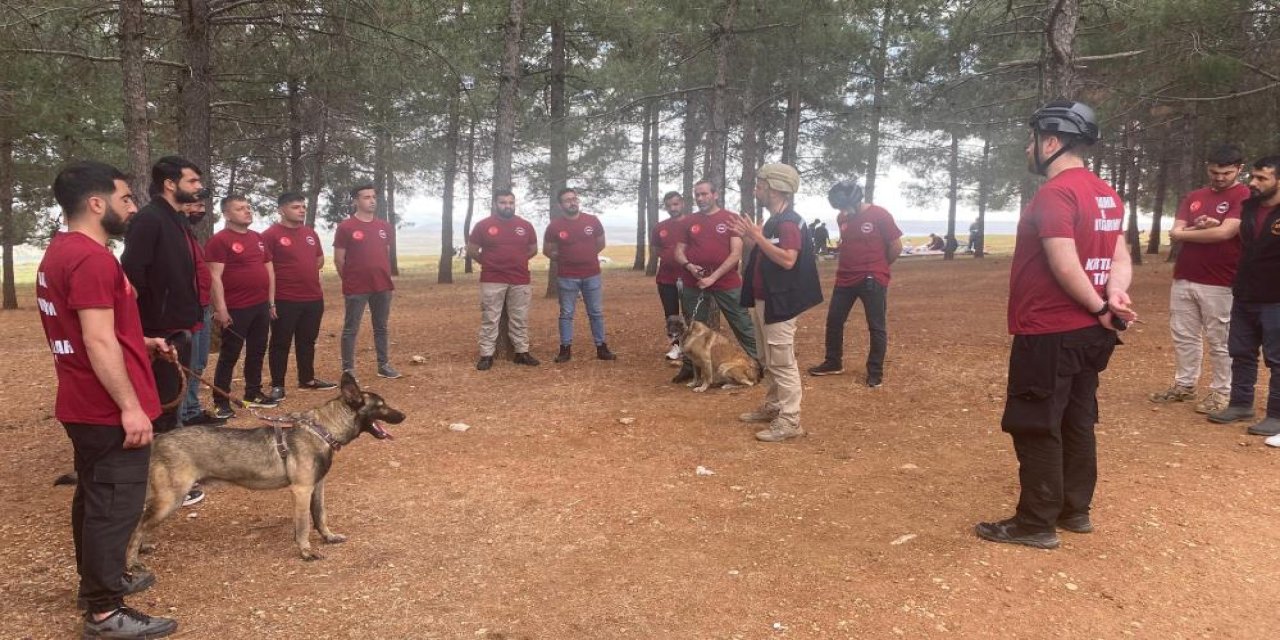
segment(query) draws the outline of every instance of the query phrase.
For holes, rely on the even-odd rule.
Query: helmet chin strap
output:
[[[1034,151],[1036,166],[1036,174],[1043,176],[1047,176],[1047,172],[1052,163],[1073,146],[1071,142],[1063,142],[1061,148],[1046,159],[1041,159],[1040,146],[1040,138],[1038,129],[1033,129],[1034,143]],[[1063,138],[1059,138],[1060,142]]]

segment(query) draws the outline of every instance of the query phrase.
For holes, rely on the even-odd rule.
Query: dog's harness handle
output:
[[[282,460],[282,461],[287,460],[289,449],[285,441],[283,429],[279,425],[273,424],[273,428],[276,446],[276,449]]]
[[[273,425],[278,451],[283,459],[289,450],[283,439],[283,429],[282,425],[286,424],[290,427],[302,426],[318,437],[336,452],[342,448],[342,444],[328,431],[322,426],[298,413],[292,413],[285,417],[273,417],[261,415],[255,411],[254,415],[259,419]]]

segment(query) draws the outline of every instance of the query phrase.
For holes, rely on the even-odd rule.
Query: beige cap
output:
[[[800,177],[796,169],[789,165],[778,163],[770,163],[759,168],[756,175],[757,179],[763,180],[773,189],[777,191],[794,194],[798,191]]]

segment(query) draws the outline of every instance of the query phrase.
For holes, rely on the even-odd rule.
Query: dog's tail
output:
[[[53,486],[57,486],[74,485],[78,484],[78,475],[75,471],[58,476],[53,482]]]

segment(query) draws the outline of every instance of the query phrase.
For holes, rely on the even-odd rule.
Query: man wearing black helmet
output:
[[[1035,112],[1030,121],[1032,136],[1026,151],[1030,170],[1047,178],[1020,217],[1011,274],[1008,322],[1013,339],[1002,428],[1011,435],[1019,463],[1020,499],[1014,516],[1003,521],[978,523],[974,530],[983,539],[1047,549],[1059,547],[1058,527],[1077,533],[1091,533],[1090,507],[1096,483],[1097,467],[1094,426],[1098,418],[1096,394],[1099,376],[1118,341],[1116,332],[1136,318],[1127,290],[1132,276],[1128,250],[1122,239],[1123,201],[1112,188],[1085,167],[1084,149],[1098,140],[1099,134],[1093,110],[1082,102],[1054,101]]]
[[[890,279],[890,266],[901,253],[901,232],[890,213],[882,207],[865,202],[862,187],[854,179],[838,182],[829,190],[828,199],[832,207],[839,210],[837,221],[841,236],[837,274],[826,322],[826,353],[822,363],[807,370],[813,376],[837,375],[842,373],[844,326],[855,302],[861,298],[869,332],[869,345],[866,363],[866,384],[873,388],[881,386],[883,379],[883,366],[887,345],[887,290]]]

